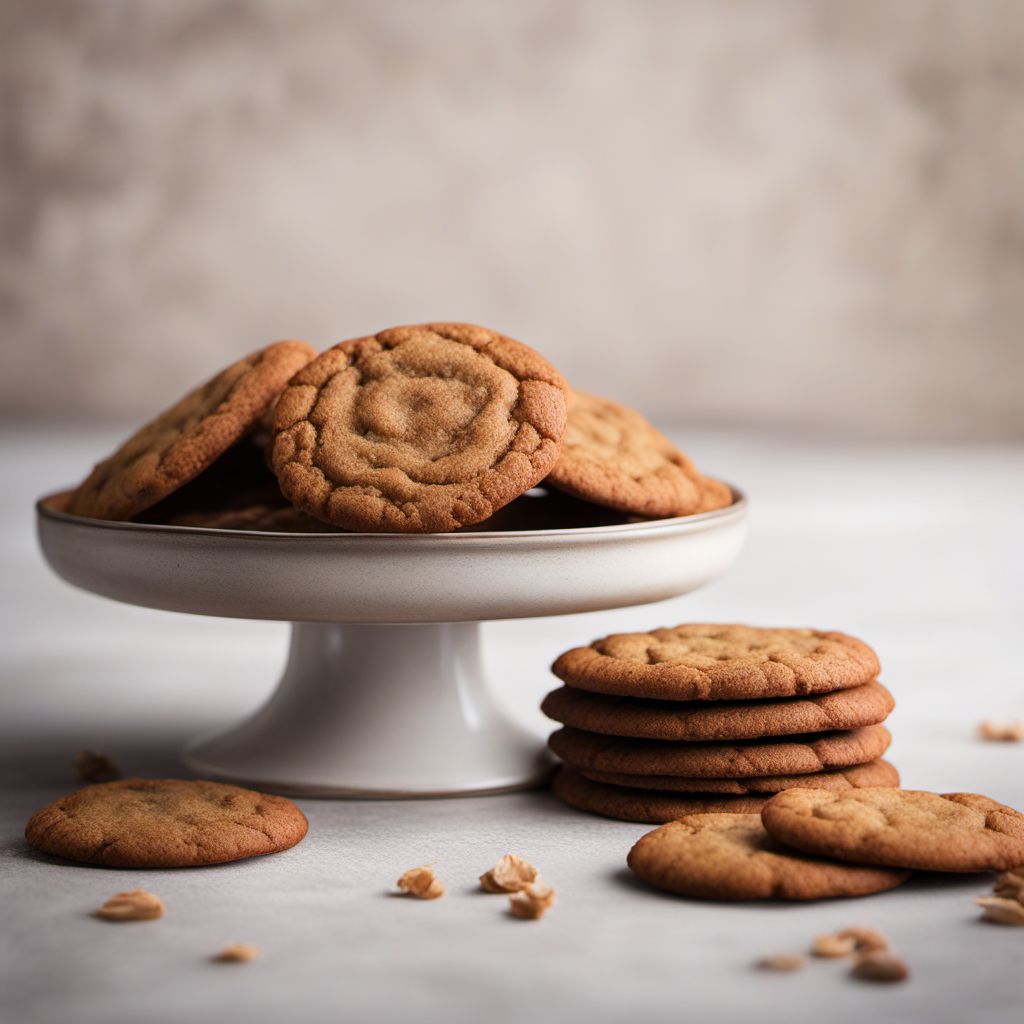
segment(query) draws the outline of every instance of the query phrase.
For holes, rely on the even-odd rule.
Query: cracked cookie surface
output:
[[[633,872],[651,885],[686,896],[722,900],[774,899],[801,900],[861,896],[894,888],[908,878],[908,872],[824,860],[780,846],[766,832],[757,814],[698,814],[683,817],[645,835],[632,848],[626,861]]]
[[[127,520],[156,504],[209,467],[256,424],[292,375],[316,355],[316,349],[299,341],[277,342],[232,364],[169,408],[130,437],[117,451],[97,465],[71,495],[65,509],[71,514],[111,520]]]
[[[132,778],[87,787],[57,800],[36,812],[26,825],[25,836],[30,845],[46,853],[83,862],[114,867],[181,867],[217,864],[285,850],[297,844],[307,833],[307,820],[298,807],[289,800],[230,785],[201,780],[148,779]]]
[[[665,741],[616,738],[565,727],[553,733],[548,740],[549,748],[564,761],[578,769],[645,775],[687,776],[729,779],[792,774],[798,775],[863,764],[882,757],[891,740],[888,730],[881,724],[843,732],[827,733],[779,740],[769,738],[738,743],[681,743]]]
[[[762,812],[765,828],[778,840],[796,848],[845,860],[933,871],[968,872],[1012,869],[1024,865],[1024,814],[987,797],[969,793],[946,794],[885,788],[836,793],[797,789],[778,794],[765,805]]]
[[[671,702],[598,694],[568,686],[559,687],[545,697],[540,709],[550,718],[563,724],[589,731],[622,737],[688,741],[744,739],[850,729],[883,722],[893,708],[894,702],[888,690],[877,681],[861,686],[829,693],[774,700],[723,703]]]
[[[568,421],[560,455],[549,477],[550,483],[579,498],[626,513],[649,517],[684,516],[727,506],[732,503],[732,493],[725,484],[701,474],[687,457],[639,413],[614,401],[570,388],[568,400]]]
[[[446,532],[481,521],[542,480],[556,463],[566,420],[565,384],[558,372],[527,345],[474,325],[437,323],[394,328],[334,346],[302,370],[283,393],[276,405],[272,462],[283,492],[298,508],[334,525],[363,532]]]
[[[614,634],[562,654],[551,667],[554,674],[571,686],[600,693],[670,700],[734,700],[782,697],[828,692],[863,685],[875,679],[881,669],[874,651],[860,640],[839,632],[804,629],[769,628],[727,624],[688,624],[641,633]]]

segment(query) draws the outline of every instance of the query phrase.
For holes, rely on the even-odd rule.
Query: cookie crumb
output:
[[[836,933],[839,939],[853,939],[855,952],[862,953],[880,952],[889,950],[890,944],[887,938],[877,930],[858,925],[854,925]]]
[[[118,766],[108,757],[89,750],[82,750],[74,757],[74,766],[80,780],[87,783],[99,783],[113,781],[120,778],[122,774]]]
[[[534,882],[528,883],[521,889],[510,894],[509,901],[509,912],[515,918],[534,920],[541,918],[555,901],[555,891],[538,876]]]
[[[514,854],[505,854],[495,866],[479,878],[481,888],[486,892],[495,894],[521,891],[527,885],[536,881],[539,873],[530,863]]]
[[[216,962],[248,962],[258,958],[261,954],[260,949],[254,945],[245,943],[233,943],[226,946],[212,958]]]
[[[103,919],[111,921],[129,921],[154,920],[163,916],[165,909],[164,904],[160,898],[144,890],[135,890],[118,893],[96,910],[96,915]]]
[[[434,874],[433,870],[427,866],[421,866],[406,871],[397,881],[397,887],[402,893],[421,899],[431,900],[443,896],[445,891],[443,884]]]
[[[856,941],[853,936],[838,934],[822,934],[815,937],[811,944],[810,951],[813,956],[821,958],[839,958],[848,956],[854,953],[856,949]]]
[[[998,924],[1016,926],[1024,926],[1024,905],[1015,899],[996,896],[977,897],[975,903],[982,908],[982,919]]]
[[[1024,903],[1024,874],[1007,871],[998,876],[993,886],[993,895]]]
[[[789,954],[774,954],[760,958],[755,965],[760,970],[783,972],[792,972],[802,969],[806,962],[804,956]]]
[[[1024,721],[1004,722],[995,722],[987,719],[979,724],[978,733],[982,740],[993,742],[1019,742],[1024,741]]]
[[[889,983],[902,981],[909,977],[909,970],[905,962],[887,952],[877,951],[863,954],[858,958],[853,967],[851,973],[854,977],[864,980]]]

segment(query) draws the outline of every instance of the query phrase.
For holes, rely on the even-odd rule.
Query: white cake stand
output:
[[[482,669],[478,624],[485,620],[550,616],[645,604],[684,594],[717,577],[735,560],[745,535],[746,502],[740,494],[729,508],[690,517],[609,526],[428,535],[270,533],[99,521],[64,514],[47,498],[37,505],[39,539],[48,564],[68,583],[102,596],[145,607],[222,617],[292,621],[290,655],[276,692],[253,715],[229,730],[198,739],[186,747],[185,762],[197,773],[305,795],[381,797],[437,796],[506,791],[538,784],[549,766],[537,739],[509,720],[492,699]],[[567,634],[564,646],[591,639]]]

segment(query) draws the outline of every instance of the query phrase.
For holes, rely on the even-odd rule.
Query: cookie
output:
[[[200,474],[249,431],[294,373],[316,356],[316,350],[302,342],[286,341],[271,345],[232,364],[136,432],[114,454],[98,464],[73,493],[66,508],[70,514],[110,520],[128,520],[152,506]]]
[[[651,740],[621,739],[564,727],[551,735],[548,741],[550,749],[563,760],[578,769],[639,775],[687,776],[728,779],[783,775],[800,775],[863,764],[881,757],[891,740],[888,730],[881,724],[843,732],[816,734],[779,740],[770,738],[733,743],[677,743]]]
[[[272,462],[283,492],[296,507],[318,518],[350,530],[417,533],[449,531],[482,521],[544,478],[555,464],[565,426],[565,384],[556,370],[528,346],[481,327],[441,323],[395,328],[346,342],[327,351],[298,373],[276,403]]]
[[[568,399],[568,419],[560,455],[548,479],[551,484],[580,498],[618,511],[646,517],[684,516],[727,506],[732,503],[732,493],[726,485],[701,475],[690,460],[640,414],[618,403],[570,388]]]
[[[708,704],[656,701],[591,693],[568,686],[559,687],[546,696],[540,708],[550,718],[563,724],[593,732],[624,737],[685,741],[710,741],[755,738],[851,729],[883,722],[894,706],[893,698],[887,689],[876,681],[865,685],[829,693],[775,700]]]
[[[673,700],[734,700],[784,697],[829,692],[863,685],[875,679],[881,670],[875,653],[863,642],[839,632],[804,629],[761,628],[737,625],[693,624],[653,630],[647,633],[614,634],[560,655],[551,670],[564,682],[581,689],[607,694]]]
[[[840,793],[795,788],[772,798],[762,811],[765,827],[773,837],[797,849],[850,861],[943,872],[974,872],[1011,869],[1024,865],[1024,814],[984,796],[967,793],[941,794],[911,790],[872,788]]]
[[[183,513],[168,517],[167,525],[198,527],[211,529],[298,533],[341,532],[339,528],[323,522],[291,506],[277,506],[258,504],[218,511]]]
[[[671,821],[686,815],[711,812],[730,813],[758,813],[769,798],[762,795],[683,794],[629,788],[593,781],[564,764],[558,771],[552,783],[552,791],[564,803],[579,810],[616,819],[654,824]]]
[[[137,868],[189,867],[222,863],[285,850],[297,844],[307,833],[307,820],[297,806],[289,800],[230,785],[200,780],[147,779],[132,778],[90,786],[57,800],[36,812],[26,825],[25,836],[30,845],[43,852],[73,860],[114,867]]]
[[[757,814],[691,814],[645,834],[632,848],[626,861],[637,877],[661,889],[691,897],[728,901],[769,899],[804,900],[862,896],[891,889],[905,881],[909,873],[889,869],[839,863],[788,850],[776,843],[766,832]]]
[[[725,779],[655,775],[634,775],[622,773],[581,770],[581,774],[592,780],[619,786],[686,793],[773,794],[795,787],[823,789],[835,791],[873,787],[898,787],[900,782],[899,773],[889,762],[879,759],[861,765],[800,775],[761,776]]]

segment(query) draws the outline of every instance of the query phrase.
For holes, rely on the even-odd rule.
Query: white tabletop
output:
[[[47,572],[33,541],[32,500],[77,478],[118,432],[7,430],[0,436],[0,611],[3,623],[0,731],[0,1016],[4,1021],[127,1024],[235,1019],[257,1024],[293,1017],[305,1022],[442,1020],[449,1024],[514,1021],[728,1020],[857,1022],[869,1015],[949,1022],[1018,1020],[1024,1000],[1024,930],[981,925],[971,899],[989,888],[989,877],[920,878],[893,892],[862,900],[798,905],[730,905],[681,900],[643,888],[624,869],[625,854],[647,827],[577,814],[542,793],[456,800],[387,802],[299,801],[311,822],[307,840],[286,854],[206,870],[124,871],[60,864],[32,854],[20,834],[31,811],[76,785],[69,759],[84,746],[108,753],[132,774],[181,774],[178,749],[194,733],[237,718],[267,695],[280,668],[287,633],[280,624],[203,619],[118,605],[71,589]],[[1024,717],[1024,669],[1019,656],[1024,590],[1024,451],[1009,447],[861,446],[692,432],[680,438],[700,463],[746,488],[753,502],[750,540],[736,567],[712,587],[659,606],[554,619],[489,624],[484,633],[494,686],[514,714],[543,737],[549,728],[536,706],[553,681],[546,668],[560,650],[607,632],[696,620],[818,626],[852,631],[877,647],[898,706],[890,721],[895,740],[890,755],[910,787],[977,791],[1024,808],[1024,745],[981,744],[973,733],[982,717]],[[803,950],[815,934],[858,922],[881,928],[912,968],[912,980],[895,988],[852,982],[843,963],[815,961],[797,975],[765,975],[750,966],[761,954]],[[508,918],[504,899],[477,893],[475,878],[508,850],[531,859],[558,890],[558,904],[537,924]],[[111,893],[138,886],[160,894],[169,910],[160,922],[117,926],[97,921],[90,912]],[[394,880],[405,868],[430,861],[449,887],[443,900],[422,903],[388,896]],[[230,940],[256,943],[265,955],[245,965],[213,965],[207,958]]]

